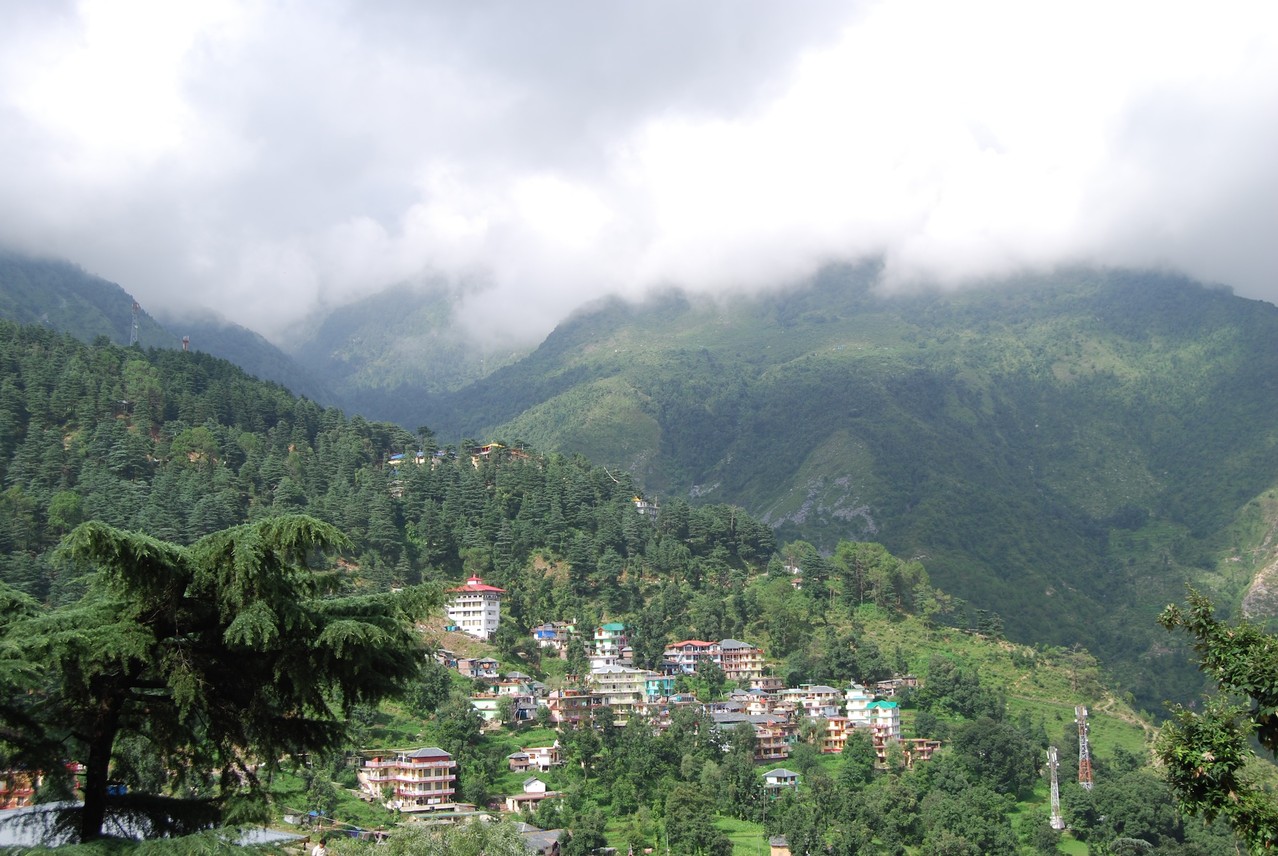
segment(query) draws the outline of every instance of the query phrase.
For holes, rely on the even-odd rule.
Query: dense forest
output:
[[[46,330],[3,325],[0,357],[7,372],[0,393],[0,470],[5,486],[0,507],[0,579],[40,600],[58,603],[79,593],[51,556],[61,538],[83,520],[96,520],[183,545],[240,522],[303,512],[336,526],[352,540],[358,584],[371,591],[480,574],[508,590],[508,644],[518,646],[533,623],[574,618],[589,626],[605,616],[653,630],[641,657],[650,662],[675,637],[760,636],[779,659],[794,654],[794,680],[824,676],[808,662],[815,606],[792,590],[784,564],[802,565],[809,592],[827,593],[848,609],[867,602],[914,607],[918,598],[959,623],[976,619],[963,603],[930,590],[922,565],[897,561],[880,548],[857,547],[826,556],[801,540],[779,551],[771,529],[736,507],[669,500],[651,517],[635,512],[636,489],[629,475],[573,458],[492,444],[482,456],[473,438],[439,446],[427,428],[413,434],[395,426],[348,417],[246,376],[226,362],[201,354],[82,343]],[[772,585],[747,589],[754,572],[771,570]]]
[[[770,529],[734,508],[668,503],[656,524],[632,512],[636,490],[628,476],[593,466],[580,457],[538,456],[500,446],[472,463],[473,439],[437,447],[426,428],[416,435],[392,425],[351,418],[248,377],[228,363],[202,354],[125,348],[101,341],[91,347],[48,330],[5,325],[0,355],[6,373],[0,391],[0,471],[6,487],[3,497],[4,579],[41,600],[58,598],[59,576],[48,553],[74,525],[89,518],[182,544],[242,521],[302,511],[338,526],[353,540],[362,582],[376,589],[483,572],[519,590],[519,573],[538,549],[566,559],[570,585],[514,597],[514,615],[536,621],[580,612],[583,597],[608,590],[606,608],[621,613],[640,606],[646,573],[625,566],[640,560],[668,580],[701,581],[748,562],[766,562],[776,546]],[[391,457],[425,448],[428,463],[394,465]]]

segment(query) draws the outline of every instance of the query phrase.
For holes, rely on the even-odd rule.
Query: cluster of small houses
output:
[[[885,765],[890,745],[896,744],[907,764],[930,759],[940,741],[902,737],[898,703],[891,700],[900,688],[918,685],[912,676],[897,677],[869,688],[853,682],[844,689],[814,683],[787,689],[780,678],[766,674],[765,653],[757,646],[731,638],[718,641],[684,640],[667,646],[660,670],[633,668],[624,624],[612,622],[594,627],[585,689],[553,689],[519,672],[500,674],[497,660],[459,657],[442,648],[434,656],[446,667],[488,684],[488,690],[471,694],[471,704],[486,722],[499,727],[504,716],[525,722],[541,716],[559,728],[589,726],[605,720],[621,727],[638,715],[656,731],[669,727],[673,711],[688,706],[703,710],[725,731],[746,722],[755,730],[755,762],[766,765],[786,760],[805,720],[821,722],[820,749],[826,753],[840,753],[854,729],[868,730],[880,763]],[[366,762],[359,777],[367,790],[403,812],[455,811],[455,761],[440,748],[424,748],[375,756]],[[473,577],[454,591],[448,607],[449,627],[485,639],[498,627],[502,590]],[[724,700],[708,703],[675,692],[676,677],[694,674],[704,663],[713,663],[739,687]],[[507,758],[513,772],[544,773],[564,763],[557,740],[553,745],[525,747]],[[523,782],[523,792],[504,797],[504,809],[516,813],[558,795],[534,774]],[[565,657],[569,640],[578,632],[572,623],[548,623],[530,631],[536,643]],[[764,772],[765,790],[774,796],[799,785],[799,774],[779,766]]]

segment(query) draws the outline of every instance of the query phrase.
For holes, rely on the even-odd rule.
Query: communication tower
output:
[[[1051,810],[1050,823],[1052,829],[1062,830],[1066,827],[1061,812],[1059,791],[1058,772],[1059,765],[1057,748],[1051,745],[1048,749],[1048,762],[1050,771],[1051,791]]]
[[[1079,756],[1078,779],[1080,785],[1089,790],[1093,788],[1093,776],[1088,736],[1087,711],[1086,707],[1079,704],[1076,708],[1076,720],[1079,731]]]
[[[136,299],[132,304],[132,318],[129,345],[131,346],[137,344],[139,340],[139,320],[140,306]]]

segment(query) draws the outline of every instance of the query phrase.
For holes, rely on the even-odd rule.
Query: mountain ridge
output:
[[[88,342],[101,335],[118,344],[131,343],[134,296],[117,284],[94,275],[66,260],[36,258],[0,249],[0,317],[21,324],[41,324]],[[184,348],[183,336],[189,340],[189,347],[234,362],[251,375],[279,383],[298,394],[326,404],[337,404],[337,398],[328,386],[261,335],[209,312],[166,313],[159,320],[139,305],[137,343],[141,348]]]
[[[883,541],[898,556],[927,555],[933,576],[945,589],[1005,614],[1010,636],[1056,644],[1087,638],[1108,656],[1159,658],[1162,646],[1131,630],[1191,584],[1209,581],[1235,605],[1251,578],[1240,567],[1220,565],[1222,534],[1247,504],[1278,482],[1275,441],[1278,309],[1169,273],[1078,268],[957,292],[882,297],[874,293],[875,266],[828,268],[804,289],[721,303],[670,293],[646,305],[607,301],[566,320],[531,356],[455,393],[422,400],[421,419],[443,436],[487,436],[585,455],[628,470],[651,493],[738,504],[775,525],[781,540],[804,538],[828,549],[839,539]],[[1134,610],[1124,619],[1107,613],[1113,601]]]
[[[1186,671],[1164,666],[1167,647],[1152,631],[1154,613],[1190,584],[1203,585],[1226,604],[1236,607],[1271,553],[1259,522],[1278,475],[1278,308],[1164,272],[1079,268],[991,283],[972,290],[889,296],[876,293],[877,265],[827,267],[801,287],[735,299],[710,299],[668,289],[641,303],[605,298],[566,318],[538,348],[461,385],[426,393],[406,375],[377,394],[396,405],[400,426],[429,426],[442,444],[475,437],[582,455],[631,476],[646,495],[739,505],[775,527],[780,540],[806,540],[827,551],[840,540],[878,540],[899,556],[924,556],[937,584],[974,604],[1000,613],[1012,638],[1045,644],[1087,644],[1117,670],[1121,683],[1135,687],[1152,671],[1156,683],[1136,689],[1139,703],[1154,710]],[[401,298],[391,295],[362,314],[374,319]]]

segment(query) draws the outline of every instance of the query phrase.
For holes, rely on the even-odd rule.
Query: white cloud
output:
[[[905,2],[790,6],[750,2],[610,4],[254,3],[84,3],[67,6],[12,4],[0,43],[0,242],[71,258],[131,289],[149,306],[203,303],[272,336],[317,304],[335,305],[397,281],[440,276],[484,286],[485,319],[505,335],[539,335],[572,307],[607,290],[633,293],[671,280],[697,289],[756,288],[792,281],[830,259],[882,254],[889,287],[924,278],[954,284],[966,278],[1071,260],[1171,265],[1267,299],[1275,298],[1278,149],[1278,8],[1264,2],[1152,3]]]

